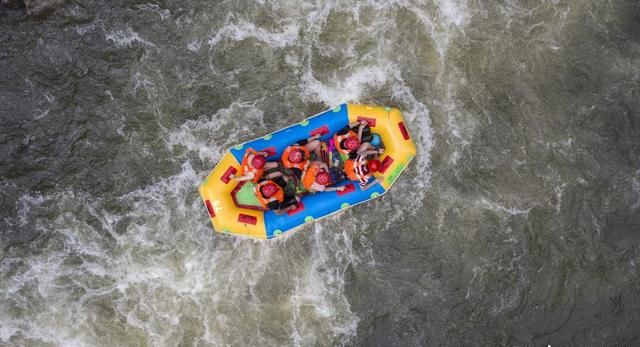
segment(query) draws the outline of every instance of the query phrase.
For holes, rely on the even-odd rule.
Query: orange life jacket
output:
[[[355,164],[355,160],[349,159],[344,162],[344,171],[347,177],[351,180],[355,181],[359,180],[359,174],[358,176],[354,169]]]
[[[310,165],[305,172],[304,172],[301,180],[304,187],[308,190],[310,190],[315,181],[316,176],[320,170],[320,166],[313,164],[315,165]]]
[[[349,159],[344,162],[344,172],[349,179],[354,181],[359,180],[368,180],[372,174],[368,172],[365,165],[361,163],[358,163],[358,160]]]
[[[258,169],[258,168],[253,167],[249,161],[249,157],[253,154],[255,156],[258,152],[251,148],[248,148],[242,161],[241,168],[240,176],[243,176],[251,171],[254,175],[252,180],[255,184],[262,177],[264,170],[263,168]]]
[[[348,155],[351,151],[347,149],[342,148],[341,143],[344,140],[351,137],[356,137],[357,139],[357,133],[351,130],[350,130],[345,134],[343,135],[335,134],[333,138],[335,147],[338,152],[343,155]]]
[[[309,163],[310,155],[309,151],[305,147],[297,145],[293,145],[286,148],[283,152],[281,159],[282,163],[285,168],[296,168],[304,171],[307,167]],[[289,161],[288,157],[292,150],[301,150],[303,153],[303,160],[298,163],[293,163]]]
[[[264,208],[268,208],[268,204],[274,201],[283,202],[284,200],[284,190],[273,181],[271,180],[266,180],[254,186],[254,192],[259,202]],[[278,189],[278,192],[269,198],[262,196],[261,188],[265,185],[270,183],[275,184]]]

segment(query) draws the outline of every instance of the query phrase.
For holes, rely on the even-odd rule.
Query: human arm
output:
[[[373,186],[374,185],[378,183],[382,183],[383,182],[383,178],[381,177],[376,179],[370,183],[367,184],[363,186],[361,184],[361,190],[367,190]]]
[[[384,153],[384,149],[382,148],[376,150],[375,149],[369,150],[363,152],[359,152],[356,154],[361,155],[367,156],[369,155],[380,154]]]
[[[342,191],[347,187],[343,186],[339,186],[337,187],[324,187],[324,189],[323,191],[327,192],[338,191]]]
[[[361,121],[359,122],[358,123],[358,131],[357,136],[359,141],[362,141],[362,135],[364,131],[365,127],[369,124],[365,121]]]
[[[267,179],[272,179],[283,176],[282,172],[278,171],[274,171],[274,172],[269,173],[263,176],[264,177]]]
[[[319,138],[322,136],[320,133],[317,133],[313,135],[306,140],[309,141],[309,142]]]
[[[237,181],[246,181],[254,179],[255,175],[253,172],[248,172],[247,174],[240,176],[236,176],[233,174],[229,175],[229,177]]]

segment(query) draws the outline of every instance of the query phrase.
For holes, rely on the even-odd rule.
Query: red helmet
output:
[[[293,163],[299,163],[303,161],[303,153],[302,151],[298,149],[295,149],[291,151],[288,156],[288,160]]]
[[[344,140],[344,146],[347,150],[351,151],[355,151],[360,145],[360,142],[358,138],[353,136]]]
[[[264,156],[260,155],[254,155],[254,156],[252,159],[251,164],[254,168],[261,169],[266,164],[266,160]]]
[[[331,177],[329,173],[325,171],[321,171],[316,174],[315,181],[317,184],[325,186],[331,183]]]
[[[261,187],[261,191],[264,196],[268,198],[272,197],[274,195],[278,192],[278,188],[275,183],[267,183]]]
[[[367,168],[371,173],[376,172],[380,169],[381,165],[380,161],[375,159],[374,159],[367,161]]]

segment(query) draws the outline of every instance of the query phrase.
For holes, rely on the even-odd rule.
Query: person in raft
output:
[[[333,138],[334,145],[337,152],[343,157],[353,159],[360,153],[375,148],[370,142],[374,139],[367,121],[361,120],[361,121],[352,123],[337,131]]]
[[[266,152],[258,152],[251,148],[248,148],[242,161],[241,168],[238,176],[232,175],[228,176],[238,181],[252,181],[256,183],[262,178],[264,171],[274,169],[278,167],[278,162],[267,162],[266,158],[269,154]]]
[[[303,173],[307,168],[311,161],[311,153],[315,153],[315,158],[321,158],[321,142],[317,138],[321,136],[317,134],[308,139],[298,141],[296,144],[285,148],[281,157],[281,161],[284,168],[291,170],[297,179],[301,179]]]
[[[280,214],[296,208],[300,198],[293,194],[289,194],[286,188],[289,180],[279,172],[275,172],[262,179],[258,183],[254,188],[254,192],[261,206],[266,209],[273,210],[275,213]]]
[[[345,189],[345,186],[335,187],[330,187],[332,181],[329,169],[326,163],[319,161],[312,161],[302,175],[301,181],[303,186],[307,191],[312,193],[319,192],[341,191]]]
[[[374,185],[383,181],[382,178],[378,178],[370,183],[368,183],[373,176],[373,174],[379,170],[381,165],[380,161],[376,159],[367,160],[367,153],[373,154],[369,151],[358,155],[355,159],[349,159],[345,161],[344,171],[346,175],[350,180],[359,182],[360,190],[366,190]]]

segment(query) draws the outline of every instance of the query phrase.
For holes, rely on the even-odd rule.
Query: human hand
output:
[[[342,191],[347,188],[345,186],[341,186],[337,188],[337,191]]]
[[[378,151],[379,154],[383,154],[384,152],[384,148],[379,148]]]
[[[365,120],[360,120],[359,123],[360,126],[364,126],[368,125],[368,122]]]

